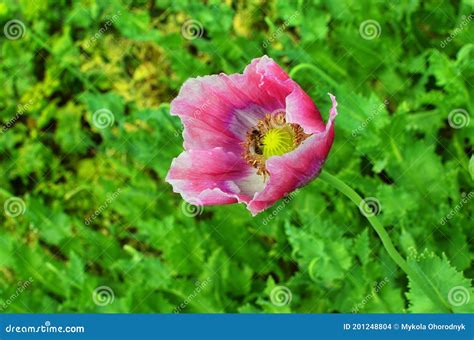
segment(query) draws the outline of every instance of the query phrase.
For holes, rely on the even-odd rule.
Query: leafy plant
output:
[[[473,90],[474,83],[472,5],[468,2],[406,1],[239,1],[126,1],[33,2],[8,0],[0,4],[0,81],[3,85],[0,94],[0,202],[4,210],[0,218],[0,306],[3,312],[361,312],[474,312],[471,279],[473,275]],[[314,181],[290,199],[253,219],[243,206],[187,207],[163,180],[170,164],[182,149],[182,128],[167,106],[187,78],[221,72],[238,73],[251,59],[267,53],[287,69],[316,102],[324,116],[328,111],[327,91],[335,94],[339,102],[335,143],[325,168],[355,189],[358,194],[376,200],[378,217],[397,249],[417,273],[426,280],[443,303],[435,305],[410,276],[402,272],[383,247],[358,207],[322,180]],[[31,278],[31,283],[18,295],[18,286]]]

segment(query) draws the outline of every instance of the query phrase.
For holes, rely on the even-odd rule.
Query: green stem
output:
[[[307,63],[303,63],[296,66],[290,70],[289,74],[290,78],[294,78],[293,77],[299,70],[306,69],[310,69],[314,71],[316,73],[335,89],[339,87],[339,85],[333,78],[328,75],[323,71],[314,65]]]
[[[430,281],[424,276],[424,273],[420,273],[410,266],[397,250],[394,245],[389,235],[386,230],[375,215],[364,215],[372,226],[380,238],[385,249],[396,264],[408,275],[411,280],[416,283],[435,304],[438,305],[443,312],[452,312],[450,307]],[[359,195],[350,187],[342,181],[325,171],[322,171],[319,177],[321,179],[335,188],[349,198],[354,203],[359,207],[363,202],[363,198]]]

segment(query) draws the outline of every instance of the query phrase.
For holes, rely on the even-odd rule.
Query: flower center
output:
[[[304,133],[303,129],[298,124],[286,123],[285,114],[282,110],[274,114],[268,114],[262,119],[251,129],[247,133],[246,139],[243,143],[244,149],[243,155],[245,159],[249,164],[257,169],[257,174],[264,176],[264,180],[268,173],[265,166],[266,160],[273,156],[281,156],[297,148],[309,135]]]
[[[263,150],[263,156],[267,159],[273,156],[279,156],[291,151],[295,148],[294,137],[293,131],[290,127],[286,126],[282,128],[273,128],[268,131],[262,138]]]

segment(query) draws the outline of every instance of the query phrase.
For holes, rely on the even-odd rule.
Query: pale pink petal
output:
[[[286,99],[286,120],[290,123],[295,123],[301,126],[307,134],[316,133],[321,132],[325,130],[325,125],[319,111],[310,97],[297,85],[296,85],[293,91]]]
[[[249,202],[252,198],[256,190],[263,188],[263,182],[262,178],[256,175],[255,169],[251,167],[243,160],[241,156],[225,150],[222,148],[215,148],[211,150],[192,150],[181,153],[173,162],[165,180],[172,185],[175,192],[180,193],[185,200],[193,204],[197,202],[202,205],[223,204],[241,202]]]

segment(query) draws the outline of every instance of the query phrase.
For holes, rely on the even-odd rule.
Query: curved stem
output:
[[[339,86],[337,82],[323,71],[314,65],[312,64],[307,63],[303,63],[296,66],[290,70],[289,74],[290,78],[294,78],[293,77],[299,70],[306,69],[311,69],[327,82],[329,84],[335,88]]]
[[[447,312],[451,312],[451,309],[444,299],[428,279],[424,275],[423,273],[419,273],[407,263],[405,259],[400,254],[395,247],[388,233],[376,216],[365,216],[380,238],[385,249],[396,264],[416,283],[435,304],[439,306],[442,311]],[[345,195],[358,206],[363,202],[362,197],[350,187],[342,181],[325,171],[322,171],[319,177],[324,181],[332,186]]]

